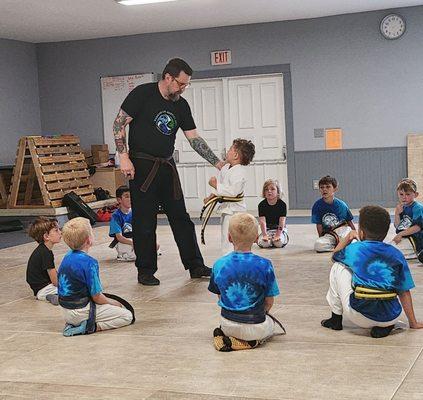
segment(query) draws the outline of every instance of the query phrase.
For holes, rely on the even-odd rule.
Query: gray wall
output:
[[[40,134],[41,129],[38,84],[37,62],[36,55],[36,45],[18,41],[0,39],[0,110],[1,132],[0,155],[0,165],[5,165],[14,164],[15,160],[17,145],[19,138],[24,135]]]
[[[312,163],[302,163],[305,152],[310,152],[309,159],[319,165],[320,176],[332,170],[331,155],[326,152],[314,152],[323,149],[323,139],[313,139],[313,128],[340,127],[344,130],[344,149],[394,148],[382,157],[394,152],[399,164],[387,163],[384,175],[376,170],[380,164],[377,157],[369,156],[365,163],[372,178],[362,181],[356,162],[369,153],[365,150],[349,155],[350,151],[343,151],[346,175],[340,179],[345,187],[349,183],[351,187],[364,186],[359,199],[350,203],[359,205],[375,198],[371,193],[375,185],[383,191],[376,197],[381,204],[393,206],[392,189],[387,183],[387,176],[405,176],[405,155],[406,135],[410,132],[423,132],[421,105],[423,86],[421,67],[423,63],[423,7],[397,9],[407,20],[407,32],[400,40],[386,41],[378,32],[380,20],[389,11],[380,11],[315,19],[176,32],[50,44],[37,45],[42,128],[44,132],[73,132],[81,137],[84,146],[102,140],[101,104],[99,78],[106,75],[126,74],[138,72],[159,72],[168,58],[178,56],[187,59],[196,71],[210,71],[210,51],[218,49],[231,49],[233,63],[229,68],[242,68],[254,66],[289,65],[291,74],[293,143],[289,146],[292,150],[288,153],[291,172],[290,193],[291,207],[309,207],[317,193],[312,191],[311,181],[316,178],[316,169]]]

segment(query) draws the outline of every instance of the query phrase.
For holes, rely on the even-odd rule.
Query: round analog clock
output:
[[[403,17],[397,14],[390,14],[385,16],[382,20],[380,24],[380,30],[382,35],[387,39],[391,40],[400,38],[404,34],[406,29],[406,25],[405,21]]]

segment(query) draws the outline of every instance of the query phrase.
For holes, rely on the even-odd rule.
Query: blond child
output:
[[[270,247],[282,248],[286,246],[289,240],[287,232],[286,223],[287,208],[285,202],[281,198],[281,190],[279,182],[273,179],[269,179],[264,182],[262,193],[263,200],[259,203],[258,208],[259,222],[261,230],[261,234],[258,240],[258,245],[263,248],[272,248]]]
[[[218,304],[221,308],[220,327],[214,330],[214,341],[216,349],[220,351],[228,351],[254,348],[263,341],[273,336],[275,328],[275,320],[267,314],[273,305],[275,296],[279,295],[279,290],[272,264],[270,260],[251,253],[252,246],[258,239],[258,225],[256,219],[248,213],[237,213],[230,218],[228,238],[234,247],[234,251],[218,259],[213,266],[208,290],[218,295]]]
[[[406,259],[413,259],[418,258],[423,264],[423,205],[415,200],[418,196],[416,181],[407,178],[400,181],[397,187],[397,191],[399,202],[395,209],[394,225],[396,229],[396,235],[392,241],[403,254]]]
[[[220,203],[219,210],[221,214],[221,248],[222,254],[227,254],[233,250],[233,246],[228,240],[228,229],[230,216],[237,213],[246,211],[246,204],[243,197],[247,180],[247,176],[248,172],[246,167],[253,159],[255,152],[255,146],[251,141],[239,138],[234,140],[225,157],[226,164],[222,168],[217,176],[210,177],[209,184],[212,188],[212,194],[203,200],[206,204],[210,199],[221,196],[230,197],[240,196],[240,200],[235,202],[224,202]]]
[[[37,247],[32,253],[28,261],[26,273],[26,280],[33,292],[37,300],[48,301],[54,305],[58,305],[57,286],[57,274],[55,266],[54,257],[52,250],[54,245],[61,241],[61,232],[56,219],[51,219],[44,217],[38,217],[30,226],[28,232],[30,236],[40,244]]]
[[[94,241],[92,229],[88,219],[78,217],[67,222],[63,228],[63,238],[65,242],[71,249],[65,256],[58,270],[58,283],[59,303],[62,308],[66,324],[63,333],[65,337],[123,327],[133,322],[133,314],[117,301],[107,297],[103,294],[99,274],[99,266],[97,260],[87,254],[88,250],[92,247]]]

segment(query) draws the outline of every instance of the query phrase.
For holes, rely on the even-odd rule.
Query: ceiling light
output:
[[[140,5],[145,4],[158,3],[175,1],[177,0],[114,0],[116,1],[120,4],[129,6],[134,5]]]

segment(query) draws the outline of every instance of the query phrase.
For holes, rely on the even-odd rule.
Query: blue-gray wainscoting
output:
[[[326,151],[300,151],[294,153],[294,169],[295,183],[290,185],[290,209],[309,209],[319,196],[318,190],[313,190],[312,181],[328,174],[335,177],[339,183],[338,197],[346,201],[351,208],[358,208],[367,204],[376,204],[387,207],[394,207],[397,201],[396,188],[398,181],[407,175],[407,147],[393,147],[389,148],[378,148]]]

